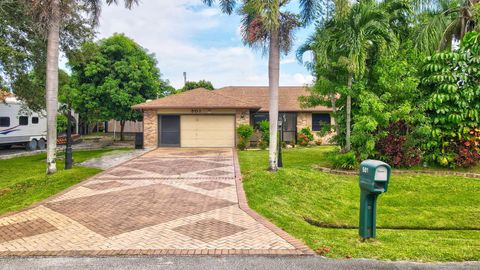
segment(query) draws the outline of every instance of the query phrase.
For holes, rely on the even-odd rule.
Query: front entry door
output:
[[[160,115],[158,120],[159,122],[159,146],[180,146],[180,115]]]

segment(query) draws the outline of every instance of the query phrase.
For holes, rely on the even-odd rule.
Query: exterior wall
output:
[[[302,129],[308,127],[311,129],[312,127],[312,113],[308,112],[298,112],[297,115],[297,132],[298,132]]]
[[[228,109],[164,109],[160,110],[145,110],[144,113],[143,127],[144,137],[144,148],[156,148],[158,144],[158,114],[230,114],[235,115],[235,123],[236,127],[242,124],[250,124],[250,113],[248,109],[240,109],[236,110]],[[308,112],[297,112],[297,132],[306,127],[312,128],[312,113]],[[329,139],[333,136],[333,133],[321,138],[315,132],[311,132],[314,134],[316,140],[320,139],[325,144],[329,143]],[[238,135],[235,130],[236,143],[239,140]],[[332,125],[333,123],[333,117],[332,119]]]
[[[308,127],[312,130],[312,113],[308,112],[298,112],[297,115],[297,132],[300,132],[300,130],[306,127]],[[331,143],[329,141],[334,134],[334,132],[333,132],[322,137],[318,136],[316,131],[312,131],[313,135],[315,140],[321,140],[323,144],[327,144]],[[334,121],[333,117],[331,117],[331,125],[333,125]]]
[[[144,113],[143,125],[144,139],[144,148],[154,148],[158,147],[158,114],[169,114],[192,115],[197,114],[201,115],[216,114],[226,114],[235,115],[235,121],[237,126],[244,123],[249,124],[249,110],[220,109],[159,109],[155,110],[145,110]]]
[[[156,148],[158,144],[158,138],[157,134],[158,130],[158,124],[157,111],[153,110],[145,110],[144,113],[143,125],[144,139],[144,147],[148,149],[149,148]]]

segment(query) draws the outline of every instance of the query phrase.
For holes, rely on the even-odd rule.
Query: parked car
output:
[[[47,124],[46,117],[41,114],[32,111],[25,107],[15,96],[12,95],[5,98],[0,104],[0,148],[7,149],[14,145],[23,145],[27,150],[32,151],[38,149],[45,149],[46,145]]]

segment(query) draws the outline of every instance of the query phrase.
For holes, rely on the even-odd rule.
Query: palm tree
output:
[[[342,14],[337,14],[329,21],[324,23],[313,38],[312,37],[306,45],[302,46],[298,53],[298,58],[306,51],[310,50],[314,52],[316,65],[325,68],[334,65],[338,68],[342,68],[347,73],[346,80],[347,91],[345,108],[346,112],[346,131],[344,151],[349,151],[351,148],[351,130],[352,86],[354,81],[361,78],[364,74],[366,69],[368,57],[371,51],[377,49],[388,42],[394,42],[395,38],[389,27],[389,16],[380,8],[378,3],[372,0],[365,0],[359,2],[348,8],[342,6]],[[334,95],[331,100],[335,100]]]
[[[91,15],[93,27],[97,24],[102,2],[99,0],[24,0],[27,7],[42,32],[46,33],[47,39],[46,81],[46,102],[47,124],[47,174],[52,174],[56,172],[56,139],[57,135],[56,128],[56,121],[58,106],[58,66],[59,50],[60,28],[62,24],[62,18],[72,14],[85,12]],[[137,0],[125,0],[125,7],[130,8],[139,1]],[[107,4],[117,3],[117,0],[106,0]]]
[[[258,48],[266,52],[268,49],[269,98],[269,117],[270,127],[269,150],[269,171],[277,171],[277,148],[278,96],[280,61],[281,54],[287,54],[291,49],[294,31],[298,27],[303,26],[311,22],[318,13],[320,8],[321,0],[299,0],[300,12],[297,14],[286,10],[286,6],[291,0],[273,0],[269,1],[261,0],[244,0],[238,10],[242,18],[242,23],[241,27],[244,44],[254,48]],[[221,10],[225,13],[230,14],[234,11],[237,1],[233,0],[218,0]],[[203,0],[204,3],[210,6],[214,4],[215,0]]]
[[[473,30],[478,30],[479,25],[476,21],[480,0],[434,0],[424,1],[416,0],[417,19],[420,23],[416,43],[417,48],[422,51],[430,53],[452,47],[452,43],[455,39],[461,41],[466,33]]]

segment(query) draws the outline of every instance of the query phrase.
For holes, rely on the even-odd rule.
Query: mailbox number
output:
[[[362,173],[368,173],[368,167],[362,167]]]

